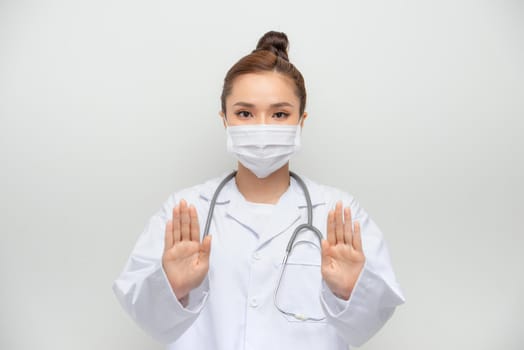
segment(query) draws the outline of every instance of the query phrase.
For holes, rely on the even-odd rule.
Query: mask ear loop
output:
[[[227,129],[229,126],[226,114],[225,112],[224,115],[222,118],[226,126]]]
[[[297,138],[301,136],[302,131],[302,127],[303,128],[301,124],[303,120],[302,116],[300,116],[299,119],[297,126]]]
[[[302,125],[301,125],[303,121],[303,116],[300,116],[299,119],[297,126],[301,127],[300,128],[300,131],[302,131]]]

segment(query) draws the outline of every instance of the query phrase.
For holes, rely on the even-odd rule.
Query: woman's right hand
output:
[[[211,242],[211,236],[206,236],[202,242],[200,242],[200,232],[198,218],[195,206],[188,206],[185,200],[181,200],[179,204],[173,208],[172,220],[167,221],[165,232],[165,239],[164,252],[162,258],[162,265],[172,288],[178,300],[185,300],[191,290],[199,286],[204,279],[208,271]]]

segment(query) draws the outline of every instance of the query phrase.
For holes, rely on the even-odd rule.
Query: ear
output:
[[[308,115],[308,113],[306,112],[304,112],[301,119],[301,123],[300,124],[303,129],[303,127],[305,118],[306,119]]]
[[[222,120],[224,127],[225,129],[227,126],[225,119],[225,115],[223,111],[219,111],[219,116]]]

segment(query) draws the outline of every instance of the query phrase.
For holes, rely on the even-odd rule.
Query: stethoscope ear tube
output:
[[[319,246],[321,246],[321,242],[323,237],[321,232],[314,226],[310,224],[300,224],[294,231],[290,239],[286,248],[286,255],[287,253],[288,255],[292,248],[297,235],[303,230],[309,230],[313,231],[316,235],[319,241]]]
[[[312,204],[309,192],[306,185],[302,179],[295,173],[294,172],[290,172],[290,176],[294,178],[300,186],[304,194],[306,200],[307,206],[307,219],[308,217],[307,223],[312,226],[313,216],[313,212]]]
[[[202,241],[209,233],[209,231],[212,219],[215,206],[218,196],[222,189],[226,184],[228,182],[233,178],[234,178],[237,172],[236,170],[234,171],[224,178],[215,191],[215,192],[210,203],[208,214],[203,234]]]

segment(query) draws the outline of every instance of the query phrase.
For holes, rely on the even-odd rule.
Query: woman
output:
[[[256,50],[238,61],[228,72],[224,81],[220,113],[227,135],[227,147],[239,160],[236,174],[218,193],[214,206],[209,205],[224,176],[172,194],[158,213],[152,217],[137,243],[123,271],[112,287],[123,307],[144,330],[172,349],[347,349],[348,345],[359,346],[375,334],[391,316],[396,306],[404,301],[391,266],[388,251],[379,228],[351,195],[305,178],[301,180],[290,175],[289,159],[300,146],[300,132],[307,117],[305,110],[306,94],[302,75],[287,59],[288,40],[284,33],[268,32],[259,41]],[[321,238],[317,237],[314,229],[301,230],[294,240],[287,261],[283,261],[288,243],[296,227],[307,222],[310,217]],[[208,235],[203,230],[210,207],[214,207]],[[308,197],[313,215],[308,215]]]

